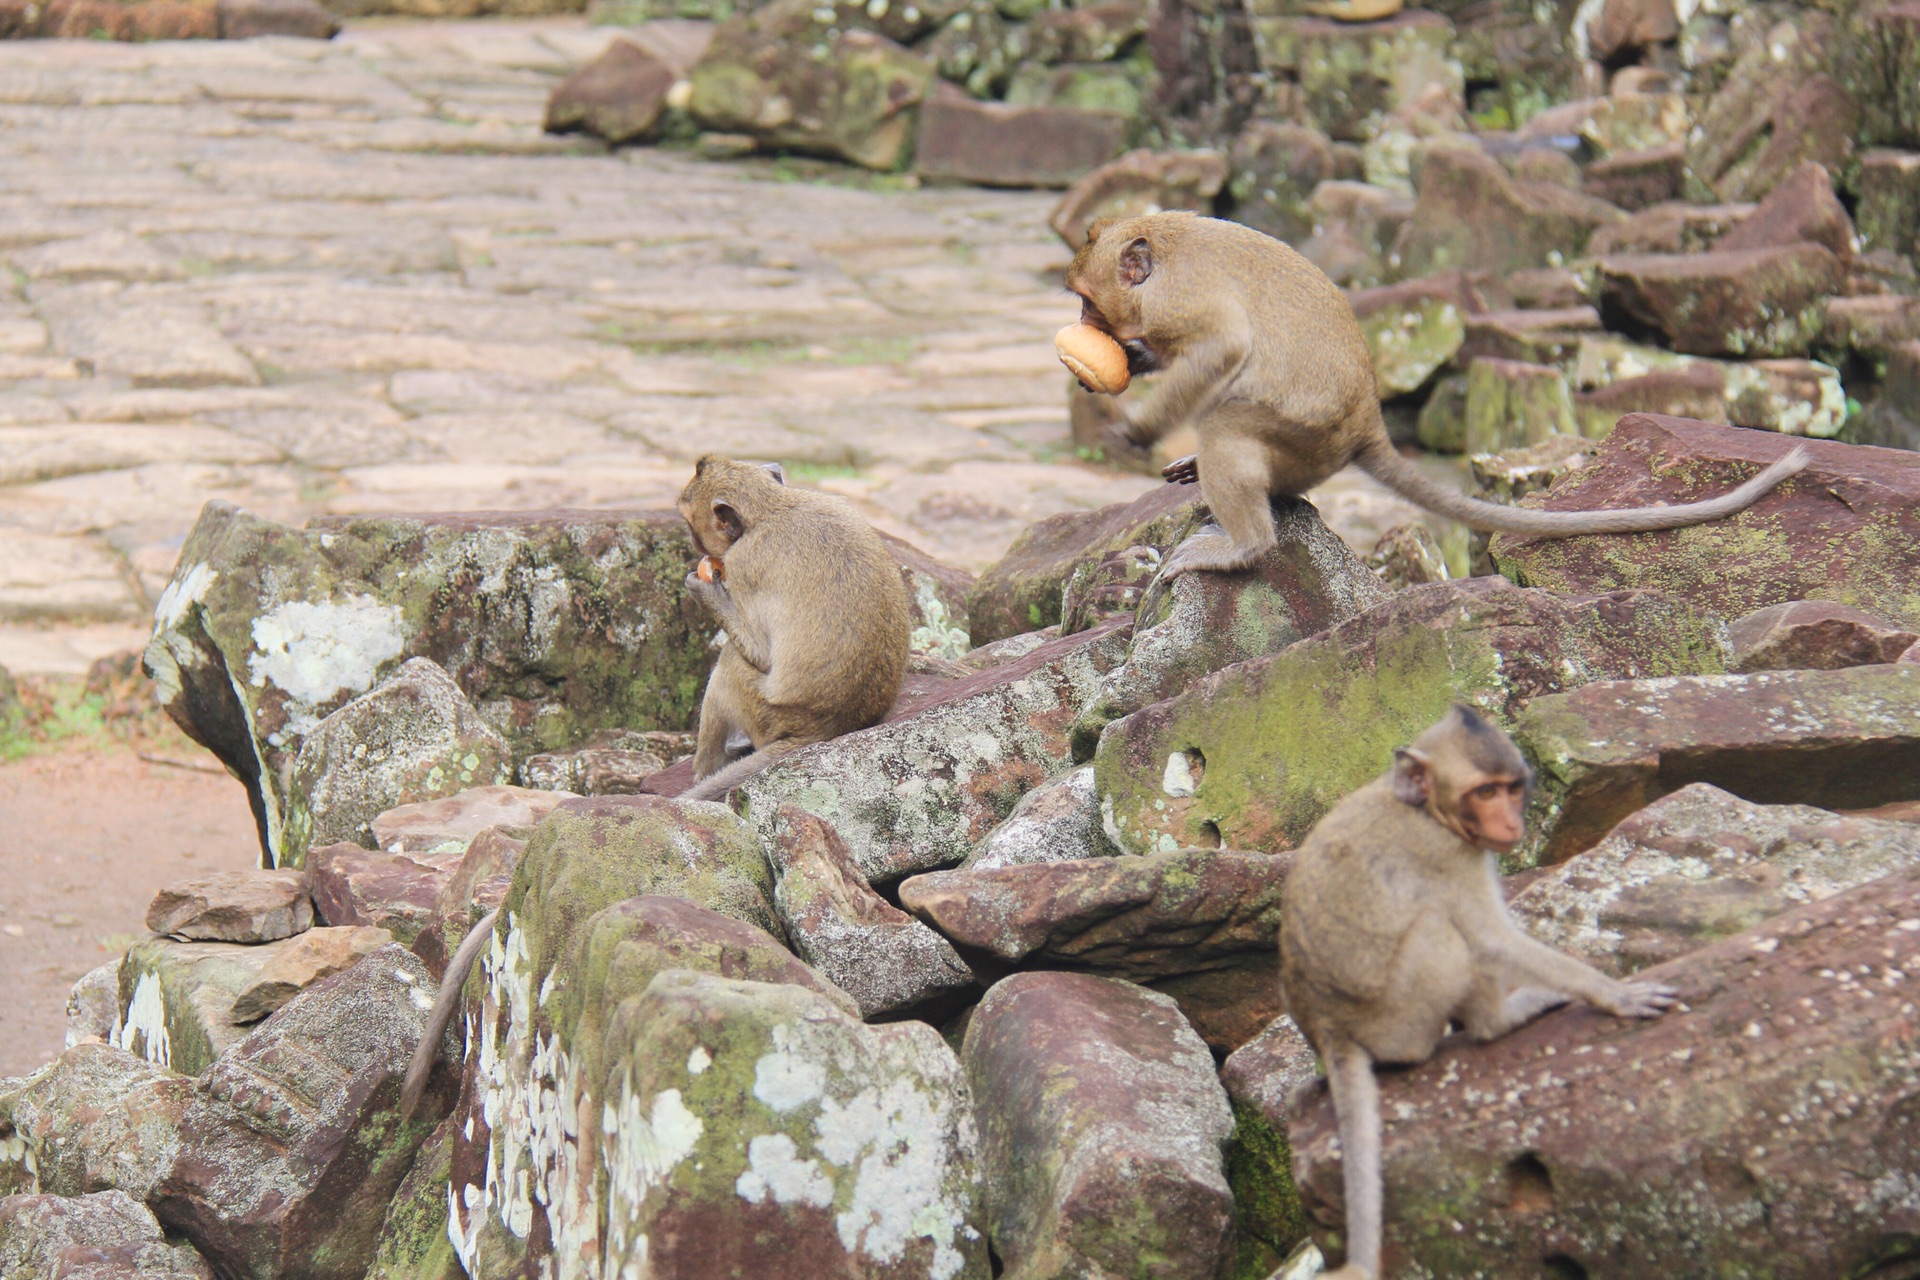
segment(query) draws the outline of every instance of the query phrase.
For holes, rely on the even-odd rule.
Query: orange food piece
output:
[[[1126,352],[1111,336],[1099,329],[1083,323],[1074,323],[1059,330],[1055,338],[1056,351],[1062,363],[1089,389],[1102,394],[1118,394],[1128,388],[1130,377]]]
[[[696,575],[701,581],[708,582],[724,581],[724,568],[723,563],[720,559],[710,556],[702,556],[696,567]]]

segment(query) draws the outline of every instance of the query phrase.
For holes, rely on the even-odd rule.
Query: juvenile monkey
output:
[[[1131,372],[1164,371],[1159,391],[1143,406],[1123,405],[1124,436],[1146,446],[1189,420],[1197,426],[1201,449],[1162,472],[1170,481],[1198,484],[1224,536],[1206,529],[1175,550],[1162,569],[1166,579],[1191,570],[1234,571],[1248,567],[1277,542],[1268,497],[1301,495],[1348,465],[1358,465],[1396,492],[1429,510],[1479,529],[1554,536],[1667,529],[1701,523],[1743,510],[1808,463],[1803,449],[1796,449],[1729,493],[1714,499],[1668,507],[1589,512],[1548,512],[1497,505],[1465,496],[1431,480],[1396,452],[1385,431],[1371,357],[1349,301],[1325,274],[1288,246],[1251,228],[1186,212],[1163,212],[1096,225],[1065,274],[1067,287],[1082,299],[1082,322],[1106,332],[1126,351]]]
[[[710,677],[701,710],[694,763],[697,783],[683,798],[714,799],[797,748],[875,724],[887,714],[901,689],[907,663],[910,627],[908,599],[898,567],[873,529],[840,498],[786,487],[781,468],[706,456],[680,497],[679,508],[699,552],[724,566],[710,582],[690,573],[686,586],[715,616],[728,636]],[[752,752],[729,763],[729,739],[750,742]]]
[[[1459,706],[1401,751],[1385,774],[1348,796],[1317,824],[1297,853],[1285,886],[1280,947],[1282,981],[1287,1010],[1325,1065],[1338,1121],[1346,1211],[1346,1265],[1331,1276],[1375,1280],[1380,1272],[1382,1203],[1381,1126],[1373,1063],[1416,1063],[1429,1057],[1454,1022],[1477,1040],[1491,1040],[1574,996],[1620,1017],[1655,1017],[1675,1003],[1675,991],[1658,983],[1617,980],[1523,934],[1506,911],[1494,854],[1509,852],[1522,837],[1531,770],[1507,736],[1467,707]]]
[[[910,633],[909,603],[899,570],[879,536],[841,498],[787,487],[781,467],[704,456],[678,502],[709,576],[689,572],[685,585],[716,617],[728,636],[708,681],[699,721],[694,766],[697,782],[681,798],[714,800],[792,750],[878,723],[892,707],[904,680]],[[471,965],[492,936],[497,912],[476,923],[451,960],[403,1085],[402,1113],[410,1116],[423,1092]],[[750,753],[729,761],[744,744]]]

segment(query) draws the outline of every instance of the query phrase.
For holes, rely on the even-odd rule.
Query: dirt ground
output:
[[[23,1075],[59,1053],[64,1043],[66,994],[77,977],[114,959],[145,932],[145,910],[159,886],[189,875],[216,870],[244,870],[257,864],[258,848],[243,787],[223,772],[203,772],[210,758],[183,741],[153,745],[103,744],[0,763],[0,975],[0,1076]],[[190,769],[153,762],[171,758],[203,767]]]

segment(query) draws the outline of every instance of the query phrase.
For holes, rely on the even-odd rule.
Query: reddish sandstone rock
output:
[[[442,889],[461,862],[462,853],[393,853],[340,842],[310,851],[308,867],[315,905],[320,918],[330,926],[360,925],[386,929],[403,945],[410,944],[431,918]]]
[[[394,939],[386,929],[362,926],[311,929],[279,951],[240,993],[233,1006],[232,1019],[237,1026],[256,1022],[282,1007],[295,996],[321,979],[350,968]]]
[[[548,100],[544,130],[555,133],[582,131],[616,145],[648,137],[664,112],[667,95],[681,72],[654,53],[633,42],[616,37],[599,56],[576,69],[555,86]]]
[[[1170,1002],[1127,982],[1078,974],[1044,972],[1013,975],[995,986],[972,1014],[962,1053],[979,1116],[989,1236],[1010,1280],[1076,1275],[1213,1276],[1224,1258],[1234,1207],[1221,1162],[1221,1148],[1233,1129],[1230,1111],[1207,1051]]]
[[[0,1273],[23,1280],[42,1276],[73,1280],[214,1280],[214,1271],[190,1245],[168,1242],[152,1212],[122,1191],[105,1191],[71,1198],[52,1195],[16,1195],[0,1198]]]
[[[1021,106],[940,95],[922,104],[915,146],[914,169],[926,179],[1012,187],[1064,187],[1120,154],[1128,137],[1130,121],[1121,113],[1051,105]]]
[[[169,885],[158,892],[147,910],[146,923],[150,930],[188,940],[252,943],[271,941],[297,934],[312,926],[313,909],[304,874],[298,871],[259,871],[255,872],[218,872]]]
[[[1834,193],[1832,176],[1819,164],[1809,160],[1790,172],[1759,204],[1754,211],[1714,246],[1721,250],[1741,250],[1789,246],[1800,243],[1817,243],[1827,248],[1846,270],[1853,261],[1854,224]]]
[[[1868,1272],[1891,1242],[1920,1232],[1920,1206],[1906,1190],[1920,1174],[1913,1118],[1920,1103],[1920,1031],[1903,1009],[1920,956],[1920,869],[1906,869],[1810,906],[1647,973],[1680,988],[1682,1005],[1660,1019],[1628,1022],[1579,1007],[1552,1014],[1486,1046],[1451,1043],[1424,1065],[1380,1074],[1388,1271],[1534,1280],[1546,1265],[1565,1274],[1637,1276],[1751,1273],[1805,1280]],[[1342,1222],[1334,1117],[1325,1088],[1307,1089],[1289,1125],[1300,1189],[1326,1247]]]
[[[1911,585],[1920,578],[1920,454],[1815,440],[1796,443],[1774,434],[1635,413],[1623,418],[1586,467],[1532,503],[1555,511],[1683,503],[1723,492],[1801,443],[1812,457],[1810,466],[1742,513],[1708,524],[1675,531],[1552,539],[1495,535],[1490,548],[1501,571],[1523,585],[1570,593],[1638,588],[1664,590],[1728,619],[1792,599],[1823,598],[1857,607],[1898,625],[1920,627],[1920,602]]]
[[[1526,848],[1541,862],[1557,862],[1596,843],[1616,823],[1653,800],[1692,782],[1710,782],[1756,803],[1795,803],[1853,810],[1920,797],[1920,671],[1902,663],[1822,671],[1783,671],[1599,683],[1534,699],[1518,716],[1514,733],[1540,768]]]
[[[1618,255],[1599,260],[1603,312],[1661,331],[1677,351],[1703,355],[1768,356],[1805,355],[1821,329],[1823,300],[1841,290],[1845,273],[1838,259],[1823,246],[1803,243],[1783,247],[1743,250],[1719,250],[1693,255]]]
[[[1756,611],[1729,624],[1737,671],[1796,669],[1829,669],[1894,661],[1920,637],[1916,631],[1893,626],[1867,613],[1829,601],[1808,600],[1785,603]]]
[[[1277,944],[1280,891],[1289,862],[1285,856],[1212,850],[1003,867],[991,870],[937,872],[911,878],[901,885],[901,902],[960,945],[982,951],[1001,961],[1093,970],[1160,987],[1177,1001],[1202,1038],[1223,1051],[1239,1047],[1278,1014]]]
[[[1622,218],[1621,211],[1596,199],[1543,182],[1515,182],[1495,159],[1476,151],[1444,148],[1432,150],[1422,166],[1415,210],[1396,242],[1404,273],[1413,277],[1449,267],[1504,272],[1549,265],[1578,256],[1595,230]]]
[[[370,826],[375,848],[398,853],[462,853],[481,832],[493,828],[506,828],[522,837],[563,801],[577,797],[563,791],[496,785],[470,788],[447,797],[407,804],[385,811],[372,819]]]

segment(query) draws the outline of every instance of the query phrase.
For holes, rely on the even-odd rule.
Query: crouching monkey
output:
[[[1285,889],[1280,946],[1282,982],[1288,1011],[1325,1065],[1338,1121],[1346,1215],[1346,1265],[1333,1276],[1370,1280],[1379,1276],[1382,1241],[1381,1124],[1373,1064],[1424,1061],[1455,1022],[1477,1040],[1491,1040],[1574,996],[1620,1017],[1655,1017],[1673,1005],[1675,992],[1657,983],[1619,981],[1523,934],[1506,911],[1494,855],[1510,851],[1520,841],[1532,770],[1506,735],[1468,708],[1459,706],[1395,756],[1390,770],[1343,800],[1318,823],[1296,855]]]

